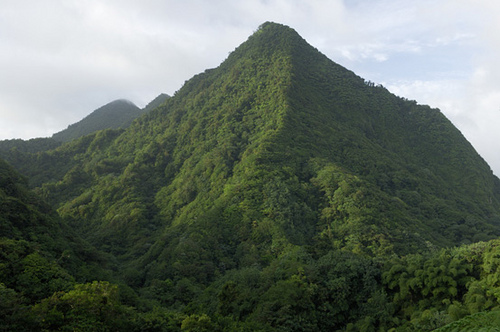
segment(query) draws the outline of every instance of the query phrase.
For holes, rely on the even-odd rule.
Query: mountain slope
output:
[[[4,140],[0,141],[0,154],[3,156],[16,153],[20,154],[31,153],[33,154],[41,151],[45,151],[57,148],[61,143],[57,141],[50,138],[35,138],[30,140],[14,139]]]
[[[124,128],[128,127],[135,118],[154,109],[166,101],[170,97],[165,94],[160,94],[149,103],[144,108],[140,110],[131,103],[125,100],[117,100],[106,105],[91,113],[90,115],[49,138],[37,138],[28,140],[16,139],[6,140],[0,141],[0,157],[17,167],[19,171],[23,172],[30,177],[31,181],[36,185],[40,184],[40,180],[37,180],[32,177],[33,169],[29,164],[31,163],[30,159],[39,152],[51,150],[55,149],[63,143],[94,133],[101,130]]]
[[[54,292],[68,289],[74,284],[75,278],[85,278],[98,275],[99,269],[92,271],[91,265],[95,263],[99,254],[75,234],[60,218],[50,206],[43,201],[40,197],[29,190],[25,180],[10,166],[0,159],[0,285],[11,289],[23,296],[20,300],[32,303],[49,296]]]

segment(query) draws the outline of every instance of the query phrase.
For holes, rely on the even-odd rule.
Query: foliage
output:
[[[148,112],[158,107],[164,103],[165,103],[168,98],[170,98],[170,96],[166,94],[162,93],[159,95],[147,104],[142,110],[143,113]]]
[[[58,292],[33,307],[34,315],[39,318],[42,329],[50,331],[64,329],[69,330],[75,330],[118,331],[123,331],[132,330],[131,326],[127,324],[129,320],[130,310],[120,304],[118,297],[117,287],[106,282],[94,282],[90,284],[76,284],[73,290],[66,292]]]
[[[12,154],[11,158],[15,158],[16,154],[18,156],[22,154],[29,153],[35,153],[49,150],[57,148],[61,143],[51,138],[36,138],[28,140],[16,139],[6,140],[0,141],[0,156],[5,158]]]
[[[470,331],[493,332],[500,331],[500,316],[498,311],[492,311],[490,312],[483,312],[474,314],[466,317],[458,321],[449,324],[439,329],[435,330],[437,332],[462,332]]]

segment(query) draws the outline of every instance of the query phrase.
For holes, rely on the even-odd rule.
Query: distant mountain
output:
[[[168,98],[170,98],[170,96],[166,94],[163,93],[159,95],[146,105],[142,110],[143,114],[144,113],[148,112],[156,108],[167,101]]]
[[[160,94],[141,110],[134,104],[128,100],[122,99],[111,102],[97,109],[83,119],[76,123],[71,125],[66,129],[57,133],[53,134],[52,139],[61,142],[67,142],[80,137],[105,129],[123,129],[128,127],[132,121],[141,115],[154,109],[166,101],[170,97],[166,94]]]
[[[500,212],[500,181],[466,139],[440,111],[391,94],[386,88],[372,84],[327,58],[286,25],[265,23],[218,67],[194,76],[175,94],[122,130],[106,129],[74,139],[55,148],[8,160],[28,177],[35,193],[55,207],[62,221],[107,255],[113,264],[108,273],[127,285],[127,302],[149,312],[140,319],[131,318],[138,330],[307,331],[429,331],[476,312],[500,308],[499,260]],[[43,303],[42,317],[74,317],[57,310],[73,310],[71,305],[58,305],[66,296],[55,295]]]
[[[97,109],[83,119],[76,123],[68,126],[68,128],[52,135],[52,139],[62,142],[67,142],[103,129],[115,129],[128,127],[132,121],[142,113],[140,108],[128,100],[121,99],[109,103]]]
[[[96,110],[80,121],[71,125],[66,129],[53,135],[51,138],[36,138],[27,140],[17,139],[0,140],[0,156],[8,159],[12,158],[12,154],[35,153],[57,148],[63,142],[84,136],[99,130],[125,128],[130,125],[133,120],[139,116],[152,110],[164,103],[170,97],[163,93],[155,98],[142,109],[139,110],[134,104],[126,100],[117,100],[106,105]]]

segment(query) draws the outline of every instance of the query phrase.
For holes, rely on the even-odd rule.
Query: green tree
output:
[[[119,302],[118,290],[117,286],[103,281],[102,282],[94,281],[93,283],[83,284],[76,284],[73,290],[66,292],[58,292],[33,307],[33,312],[38,319],[40,326],[46,330],[54,330],[65,329],[91,331],[130,331],[134,330],[134,311],[130,308],[124,306]]]

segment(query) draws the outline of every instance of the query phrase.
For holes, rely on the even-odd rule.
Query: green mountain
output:
[[[30,164],[34,155],[41,152],[55,149],[65,142],[69,141],[106,129],[122,129],[128,127],[135,118],[154,109],[166,101],[170,97],[165,94],[160,94],[149,103],[141,110],[131,103],[125,100],[117,100],[106,105],[93,112],[88,116],[80,121],[68,127],[67,129],[55,134],[49,138],[36,138],[27,140],[17,139],[4,140],[0,141],[0,157],[17,166],[18,170],[29,176],[32,182],[36,185],[42,183],[32,178],[30,170],[37,172]],[[57,173],[60,170],[56,167],[52,167]]]
[[[5,155],[9,154],[9,152],[20,153],[29,153],[33,154],[41,151],[45,151],[55,149],[62,143],[50,138],[35,138],[27,140],[17,139],[12,139],[4,140],[0,141],[0,154]]]
[[[168,98],[170,98],[170,96],[166,94],[162,93],[156,97],[145,106],[142,110],[143,113],[148,112],[158,107],[162,104],[165,103]]]
[[[94,152],[92,138],[86,138],[87,150],[80,141],[39,156],[50,160],[35,169],[50,173],[51,165],[66,164],[65,171],[52,174],[54,181],[45,183],[46,194],[59,205],[61,216],[69,218],[77,211],[88,210],[90,219],[78,220],[83,225],[96,224],[94,238],[110,232],[108,240],[119,235],[109,226],[134,227],[128,233],[140,234],[153,225],[162,229],[190,228],[214,218],[221,222],[227,218],[223,216],[230,211],[234,219],[218,226],[227,229],[244,227],[249,236],[231,240],[236,247],[247,240],[249,246],[257,245],[250,235],[262,232],[266,240],[258,243],[263,257],[271,247],[278,252],[289,244],[302,245],[321,240],[326,247],[344,248],[369,254],[422,250],[426,246],[449,246],[489,239],[498,236],[499,182],[488,166],[461,134],[439,111],[395,96],[382,87],[370,85],[353,73],[334,63],[309,45],[293,29],[267,24],[232,53],[221,66],[194,77],[160,108],[140,118],[122,134],[101,133],[94,137],[107,143]],[[61,188],[74,188],[63,177],[78,171],[85,180],[78,190],[60,195]],[[138,240],[121,242],[122,250],[128,251]],[[143,240],[148,243],[157,241],[148,235]]]
[[[52,138],[57,141],[63,142],[67,142],[80,137],[93,133],[93,132],[109,128],[112,129],[124,128],[130,125],[133,120],[140,115],[141,111],[137,106],[128,100],[120,99],[109,103],[97,109],[80,121],[57,133],[53,134]]]
[[[56,208],[61,220],[109,258],[111,276],[134,290],[124,302],[138,310],[126,319],[129,330],[194,331],[422,331],[437,328],[471,314],[500,307],[500,285],[498,281],[498,238],[500,234],[500,181],[464,137],[440,111],[393,95],[382,86],[375,86],[327,58],[287,26],[266,22],[219,66],[193,77],[172,97],[135,120],[127,129],[99,131],[67,142],[55,148],[8,160],[29,179],[35,193]],[[51,328],[80,321],[67,318],[74,314],[88,322],[107,324],[101,317],[84,315],[70,305],[78,292],[102,294],[104,285],[79,286],[33,306],[37,317],[62,317]],[[114,310],[123,314],[127,309],[116,299]]]
[[[130,101],[122,99],[111,102],[97,109],[80,121],[71,125],[66,129],[52,135],[52,139],[58,142],[68,142],[77,138],[88,135],[100,130],[109,129],[123,129],[128,127],[134,119],[145,113],[150,111],[164,103],[170,97],[162,93],[155,98],[142,109],[140,109]]]

